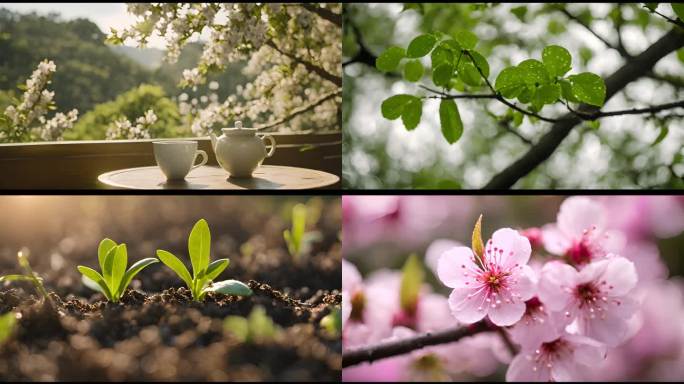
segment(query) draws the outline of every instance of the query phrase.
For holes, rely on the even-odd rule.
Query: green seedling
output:
[[[114,302],[118,302],[135,275],[147,266],[159,262],[154,258],[145,258],[135,263],[126,271],[128,260],[126,243],[118,244],[111,239],[105,238],[100,243],[98,249],[98,259],[102,274],[88,267],[79,265],[77,268],[82,275],[84,284],[90,288],[103,293],[108,300]]]
[[[288,247],[289,252],[295,260],[300,260],[301,256],[309,253],[312,242],[320,238],[320,232],[306,232],[306,226],[308,210],[306,205],[299,203],[294,206],[292,210],[292,228],[284,230],[283,235]]]
[[[16,316],[14,312],[10,312],[0,316],[0,344],[2,344],[12,333],[15,327],[16,323]]]
[[[17,256],[19,265],[24,270],[24,274],[13,274],[0,277],[0,283],[7,281],[30,281],[36,290],[48,303],[52,304],[52,300],[43,285],[42,280],[32,269],[28,261],[29,249],[24,248],[18,252]]]
[[[212,283],[229,264],[229,259],[219,259],[210,263],[210,245],[211,237],[209,228],[205,219],[199,219],[191,230],[188,241],[188,249],[193,270],[192,277],[181,260],[166,250],[157,250],[157,255],[162,262],[170,268],[185,282],[195,301],[203,301],[208,291],[229,295],[250,296],[253,291],[245,284],[236,280],[226,280]]]
[[[320,320],[320,325],[327,333],[333,337],[337,337],[341,334],[342,330],[342,319],[341,312],[340,308],[336,307],[327,315]]]
[[[224,319],[224,328],[231,333],[242,342],[261,342],[271,340],[279,334],[281,330],[266,313],[265,309],[258,305],[253,308],[248,317],[236,316],[229,316]]]

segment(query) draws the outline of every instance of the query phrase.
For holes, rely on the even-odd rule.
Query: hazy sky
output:
[[[22,13],[26,13],[34,11],[41,14],[47,14],[51,12],[59,13],[63,19],[87,18],[99,26],[102,31],[106,33],[110,31],[110,27],[119,28],[135,23],[135,18],[127,13],[125,3],[0,3],[0,8],[7,8],[13,11]],[[164,48],[164,43],[162,39],[154,35],[149,41],[148,46],[158,48]]]

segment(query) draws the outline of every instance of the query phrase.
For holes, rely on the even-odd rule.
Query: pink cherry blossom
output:
[[[673,237],[684,231],[684,201],[681,200],[681,196],[612,196],[595,198],[604,205],[608,213],[608,227],[624,231],[630,240],[649,240],[654,237],[663,238]]]
[[[577,381],[583,378],[586,370],[594,366],[604,359],[606,355],[605,345],[586,337],[566,333],[553,341],[545,342],[535,347],[523,349],[512,361],[506,373],[506,381],[533,381],[537,382],[560,381]]]
[[[638,279],[634,265],[630,260],[610,254],[606,259],[592,262],[579,272],[572,266],[555,261],[548,262],[542,269],[538,289],[539,297],[546,307],[553,311],[562,311],[567,318],[576,320],[575,325],[580,333],[611,346],[619,345],[628,335],[628,320],[637,310],[637,302],[629,296]]]
[[[525,312],[521,320],[508,329],[510,335],[513,342],[520,344],[523,348],[532,346],[536,346],[544,342],[548,342],[554,340],[560,336],[568,322],[566,318],[559,312],[551,312],[547,308],[536,296],[525,302],[526,308]]]
[[[616,233],[606,232],[606,213],[603,205],[586,197],[574,196],[566,199],[561,205],[557,217],[557,222],[553,224],[548,224],[542,227],[542,240],[546,249],[549,253],[564,257],[574,265],[583,266],[590,262],[604,257],[610,252],[618,252],[622,245],[623,239]]]
[[[510,228],[504,228],[496,231],[486,245],[483,257],[483,267],[477,264],[473,251],[466,247],[457,247],[445,252],[439,260],[438,275],[441,281],[449,287],[454,288],[449,298],[449,304],[455,318],[465,323],[473,323],[487,316],[495,324],[501,326],[511,325],[520,320],[525,311],[525,301],[534,296],[534,273],[527,263],[531,253],[531,247],[527,238]]]

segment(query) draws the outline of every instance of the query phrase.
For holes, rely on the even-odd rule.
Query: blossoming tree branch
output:
[[[417,257],[410,257],[404,266],[398,292],[395,285],[384,282],[382,288],[366,286],[353,265],[343,260],[343,340],[344,344],[343,367],[349,368],[365,362],[382,362],[391,357],[411,359],[427,364],[428,356],[457,356],[453,366],[468,366],[467,345],[454,343],[480,333],[491,333],[498,338],[499,359],[509,363],[506,377],[507,381],[569,381],[581,379],[583,370],[589,369],[634,335],[630,325],[641,304],[633,295],[640,279],[634,262],[621,254],[626,251],[620,234],[607,228],[602,204],[585,197],[570,197],[562,203],[555,223],[527,230],[497,229],[485,243],[481,233],[481,215],[474,228],[471,247],[454,246],[441,253],[435,269],[439,281],[452,290],[448,298],[449,314],[444,314],[440,304],[440,295],[432,294],[424,285],[424,273]],[[399,309],[385,303],[392,294],[399,295]],[[387,324],[391,324],[391,338],[381,338]],[[433,365],[421,367],[428,371]],[[379,340],[374,344],[367,340]]]
[[[513,125],[506,128],[530,146],[527,152],[493,177],[484,185],[485,189],[509,188],[550,157],[575,126],[583,122],[595,123],[600,119],[624,115],[655,115],[661,112],[684,108],[684,99],[646,107],[605,111],[601,108],[612,97],[640,78],[651,75],[654,66],[659,60],[684,46],[683,9],[679,4],[672,4],[672,8],[680,19],[667,17],[656,10],[657,4],[644,4],[651,12],[668,21],[673,27],[643,52],[633,55],[627,52],[621,39],[617,46],[605,39],[581,19],[570,13],[561,5],[550,5],[588,30],[610,49],[617,51],[624,60],[624,64],[605,79],[592,72],[572,73],[572,54],[564,47],[557,45],[546,46],[539,57],[531,57],[503,69],[496,74],[491,73],[487,58],[477,49],[479,37],[467,30],[461,30],[451,35],[436,31],[419,35],[412,39],[407,47],[391,46],[376,57],[363,46],[359,32],[355,30],[360,49],[355,57],[344,63],[363,62],[376,67],[380,72],[395,75],[402,63],[401,75],[405,81],[419,84],[415,94],[402,93],[394,95],[383,101],[380,109],[384,118],[391,120],[400,119],[407,130],[414,130],[421,121],[424,102],[433,99],[439,100],[439,120],[443,137],[450,144],[457,142],[466,128],[462,122],[457,101],[465,99],[499,102],[509,108],[507,115]],[[526,116],[532,123],[541,122],[553,124],[542,137],[534,142],[515,131]],[[562,104],[568,112],[558,117],[544,113],[544,106]],[[421,58],[430,56],[430,68],[424,68]],[[425,74],[429,74],[432,85],[421,84]],[[664,129],[658,141],[665,137],[668,131]]]
[[[143,47],[154,33],[166,38],[166,60],[173,62],[177,60],[183,47],[194,36],[207,32],[209,36],[197,67],[184,70],[181,86],[194,87],[205,82],[209,72],[224,69],[227,64],[241,60],[249,60],[245,71],[257,77],[243,87],[239,98],[229,98],[221,103],[214,104],[199,113],[191,127],[195,135],[205,135],[215,124],[237,119],[250,121],[262,129],[272,128],[287,122],[305,127],[318,126],[339,128],[339,121],[342,79],[341,74],[341,5],[310,3],[297,4],[209,3],[135,3],[129,5],[128,11],[139,19],[137,23],[122,30],[112,29],[108,40],[116,45],[131,40]]]

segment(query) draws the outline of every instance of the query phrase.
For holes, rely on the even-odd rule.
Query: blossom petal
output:
[[[578,272],[571,266],[558,261],[552,261],[544,265],[541,272],[538,287],[538,297],[544,303],[546,307],[553,311],[557,311],[563,309],[568,303],[571,298],[571,293],[567,290],[574,286],[578,277]]]
[[[356,290],[361,289],[362,281],[361,275],[355,265],[349,262],[342,258],[342,290],[352,293]]]
[[[590,338],[579,335],[568,334],[564,338],[574,345],[574,357],[577,362],[583,365],[592,366],[596,366],[598,363],[606,358],[606,345]]]
[[[607,259],[608,263],[602,277],[608,286],[609,287],[608,294],[612,296],[621,296],[626,294],[636,286],[638,279],[636,269],[633,262],[621,257],[616,257]]]
[[[598,232],[602,232],[606,224],[606,215],[604,207],[601,204],[586,197],[578,196],[568,197],[561,205],[557,217],[557,223],[560,230],[567,235],[574,238],[581,237],[584,231],[590,229],[595,226]]]
[[[476,290],[469,288],[455,288],[449,296],[449,306],[454,317],[461,322],[469,324],[477,322],[486,316],[488,308],[485,304],[486,295],[484,292],[476,293]],[[468,297],[469,294],[473,294],[474,296]]]
[[[470,288],[468,285],[474,284],[474,279],[472,271],[480,269],[473,261],[473,253],[471,249],[466,247],[455,247],[443,253],[439,259],[437,271],[439,279],[447,286],[453,288]],[[465,276],[464,273],[468,273],[469,276]],[[469,282],[469,284],[464,283]]]
[[[494,257],[496,258],[501,257],[500,262],[496,263],[503,265],[505,269],[509,269],[516,265],[525,265],[529,260],[531,253],[531,246],[528,238],[523,236],[517,231],[510,228],[504,228],[497,230],[492,236],[491,243],[485,247],[493,253],[496,247],[497,253]],[[486,258],[491,257],[487,253]],[[503,252],[498,251],[503,249]]]
[[[526,307],[525,302],[518,300],[508,303],[502,302],[498,305],[489,307],[488,312],[489,319],[495,324],[499,326],[509,326],[514,324],[520,320],[525,312]]]
[[[448,300],[444,295],[430,293],[422,295],[418,303],[417,314],[419,331],[426,332],[438,330],[453,326],[457,323],[450,314],[450,310]]]
[[[570,238],[561,231],[556,224],[547,224],[542,227],[542,241],[545,249],[550,253],[559,256],[563,256],[572,245]]]
[[[460,243],[449,239],[436,239],[429,245],[425,253],[425,261],[427,265],[434,273],[436,276],[438,273],[438,266],[440,257],[447,251],[453,248],[464,246]]]
[[[532,381],[537,382],[546,382],[551,381],[550,371],[544,364],[535,369],[535,364],[530,352],[520,352],[511,362],[506,373],[506,382],[528,382]]]
[[[529,299],[536,295],[537,285],[537,277],[534,271],[530,266],[524,265],[515,273],[515,277],[517,281],[515,288],[516,293],[520,295],[519,299],[524,301]]]

